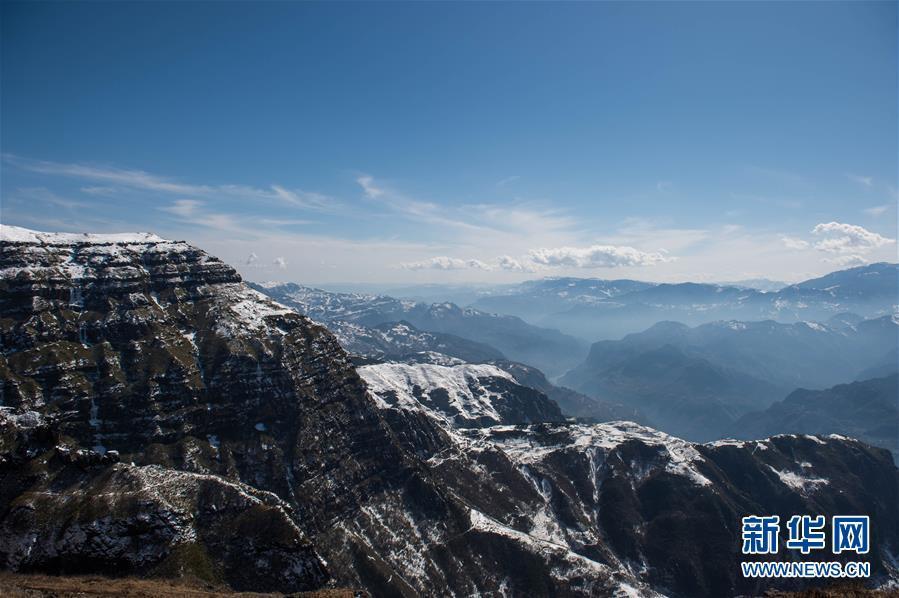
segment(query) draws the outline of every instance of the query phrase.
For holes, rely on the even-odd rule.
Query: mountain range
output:
[[[560,379],[560,383],[584,394],[640,409],[654,425],[673,434],[700,441],[720,438],[742,414],[766,408],[797,388],[823,389],[839,383],[854,380],[873,364],[886,363],[899,341],[899,319],[891,315],[867,320],[843,314],[826,324],[807,322],[785,324],[772,321],[750,322],[715,322],[694,327],[672,322],[661,322],[638,334],[631,334],[618,341],[599,341],[592,346],[587,359]]]
[[[863,440],[873,445],[890,449],[895,457],[899,458],[899,374],[894,373],[889,376],[853,382],[822,390],[799,389],[791,393],[784,399],[773,404],[763,411],[747,413],[737,420],[727,435],[736,438],[758,438],[787,433],[810,434],[839,434]]]
[[[514,315],[537,325],[553,328],[589,341],[620,338],[627,334],[639,332],[660,321],[669,320],[694,325],[720,320],[773,320],[786,323],[802,321],[825,321],[842,312],[851,312],[869,318],[892,314],[899,295],[899,264],[878,263],[840,271],[771,291],[760,290],[738,283],[730,285],[686,282],[660,284],[627,280],[612,280],[569,278],[549,278],[498,289],[475,300],[471,306],[486,311]]]
[[[526,385],[511,365],[376,362],[357,367],[328,329],[245,285],[234,269],[195,247],[149,235],[82,235],[38,233],[3,225],[0,234],[0,565],[9,570],[51,573],[196,577],[242,590],[292,592],[336,587],[356,588],[377,596],[418,596],[438,589],[464,595],[594,596],[726,596],[805,586],[804,582],[748,579],[739,574],[739,519],[747,514],[866,513],[879,523],[870,554],[859,557],[872,563],[873,585],[899,581],[893,556],[899,549],[899,474],[888,452],[838,436],[780,436],[763,440],[695,444],[631,422],[583,423],[568,421],[547,394]],[[485,325],[487,317],[473,312],[471,319]]]

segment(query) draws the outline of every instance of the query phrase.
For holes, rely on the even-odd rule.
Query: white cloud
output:
[[[895,240],[884,237],[860,226],[835,222],[817,224],[812,230],[813,234],[824,238],[815,244],[815,248],[823,252],[845,254],[860,254],[895,242]]]
[[[276,266],[280,269],[286,269],[288,264],[287,260],[284,257],[280,256],[275,258],[274,257],[273,264]]]
[[[532,261],[537,264],[549,267],[601,268],[647,266],[671,261],[675,258],[668,257],[660,253],[647,253],[628,246],[595,245],[583,248],[571,247],[547,248],[530,250],[529,254]]]
[[[663,192],[669,190],[673,188],[673,182],[669,181],[659,181],[656,183],[656,187],[659,192]]]
[[[423,270],[427,269],[446,270],[462,270],[467,269],[490,270],[492,269],[489,265],[482,261],[475,259],[462,259],[443,256],[438,256],[425,260],[413,262],[402,263],[400,267],[407,270]]]
[[[247,257],[245,261],[246,264],[249,265],[254,263],[258,260],[258,256],[255,252],[251,252]]]
[[[811,245],[806,241],[798,238],[782,235],[781,240],[784,246],[789,249],[794,250],[801,250],[808,249]]]
[[[852,174],[846,174],[847,178],[865,187],[872,187],[873,183],[873,177],[867,176],[863,176]]]

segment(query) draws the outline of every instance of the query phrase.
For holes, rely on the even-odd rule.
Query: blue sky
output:
[[[551,274],[658,280],[731,280],[761,276],[791,281],[864,261],[896,260],[897,146],[897,3],[319,3],[2,2],[0,222],[39,230],[100,231],[146,230],[191,241],[234,264],[250,279],[388,282],[512,281]]]

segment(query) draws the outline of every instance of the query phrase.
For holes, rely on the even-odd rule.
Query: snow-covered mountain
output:
[[[407,411],[422,411],[429,417],[454,428],[484,427],[505,424],[524,424],[536,422],[564,422],[560,408],[540,392],[519,384],[510,373],[493,365],[479,364],[464,364],[450,365],[385,363],[357,368],[381,408],[398,407]]]
[[[899,577],[890,556],[899,550],[898,473],[887,452],[840,437],[779,437],[759,442],[695,445],[629,422],[591,425],[557,421],[553,405],[543,394],[523,386],[505,369],[485,365],[373,364],[371,390],[329,330],[248,288],[233,269],[195,247],[146,235],[92,236],[43,234],[2,226],[0,242],[0,567],[13,570],[158,576],[187,575],[245,590],[291,592],[329,587],[360,588],[374,595],[428,596],[436,588],[457,595],[600,596],[724,596],[766,589],[739,576],[739,517],[753,513],[868,513],[879,526],[870,554],[875,584]]]
[[[519,560],[531,551],[553,554],[558,559],[548,578],[531,578],[524,590],[529,596],[556,592],[560,574],[575,580],[576,593],[604,596],[630,595],[709,596],[754,595],[772,585],[744,579],[737,568],[739,537],[737,522],[743,513],[758,511],[785,514],[834,504],[866,482],[856,459],[869,450],[888,469],[892,467],[889,455],[840,436],[779,436],[759,441],[723,441],[696,445],[628,421],[599,424],[551,423],[482,425],[503,418],[496,412],[482,418],[490,409],[477,389],[469,393],[461,371],[434,373],[432,365],[378,366],[360,368],[390,421],[434,421],[443,434],[417,432],[400,437],[430,465],[435,476],[453,486],[471,506],[472,534],[507,538],[520,544]],[[899,518],[887,501],[874,508],[889,526]],[[432,395],[445,393],[453,398],[435,407]],[[899,498],[896,484],[889,485],[884,500]],[[885,578],[899,574],[892,564],[884,564]],[[597,584],[596,579],[611,579],[613,585]]]

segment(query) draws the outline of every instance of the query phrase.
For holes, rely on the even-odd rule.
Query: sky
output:
[[[0,2],[0,223],[47,231],[92,232],[148,231],[193,243],[232,264],[249,280],[392,283],[514,282],[548,275],[670,281],[730,281],[761,277],[791,282],[862,263],[897,260],[897,111],[897,4],[893,2],[548,3],[28,2]]]

